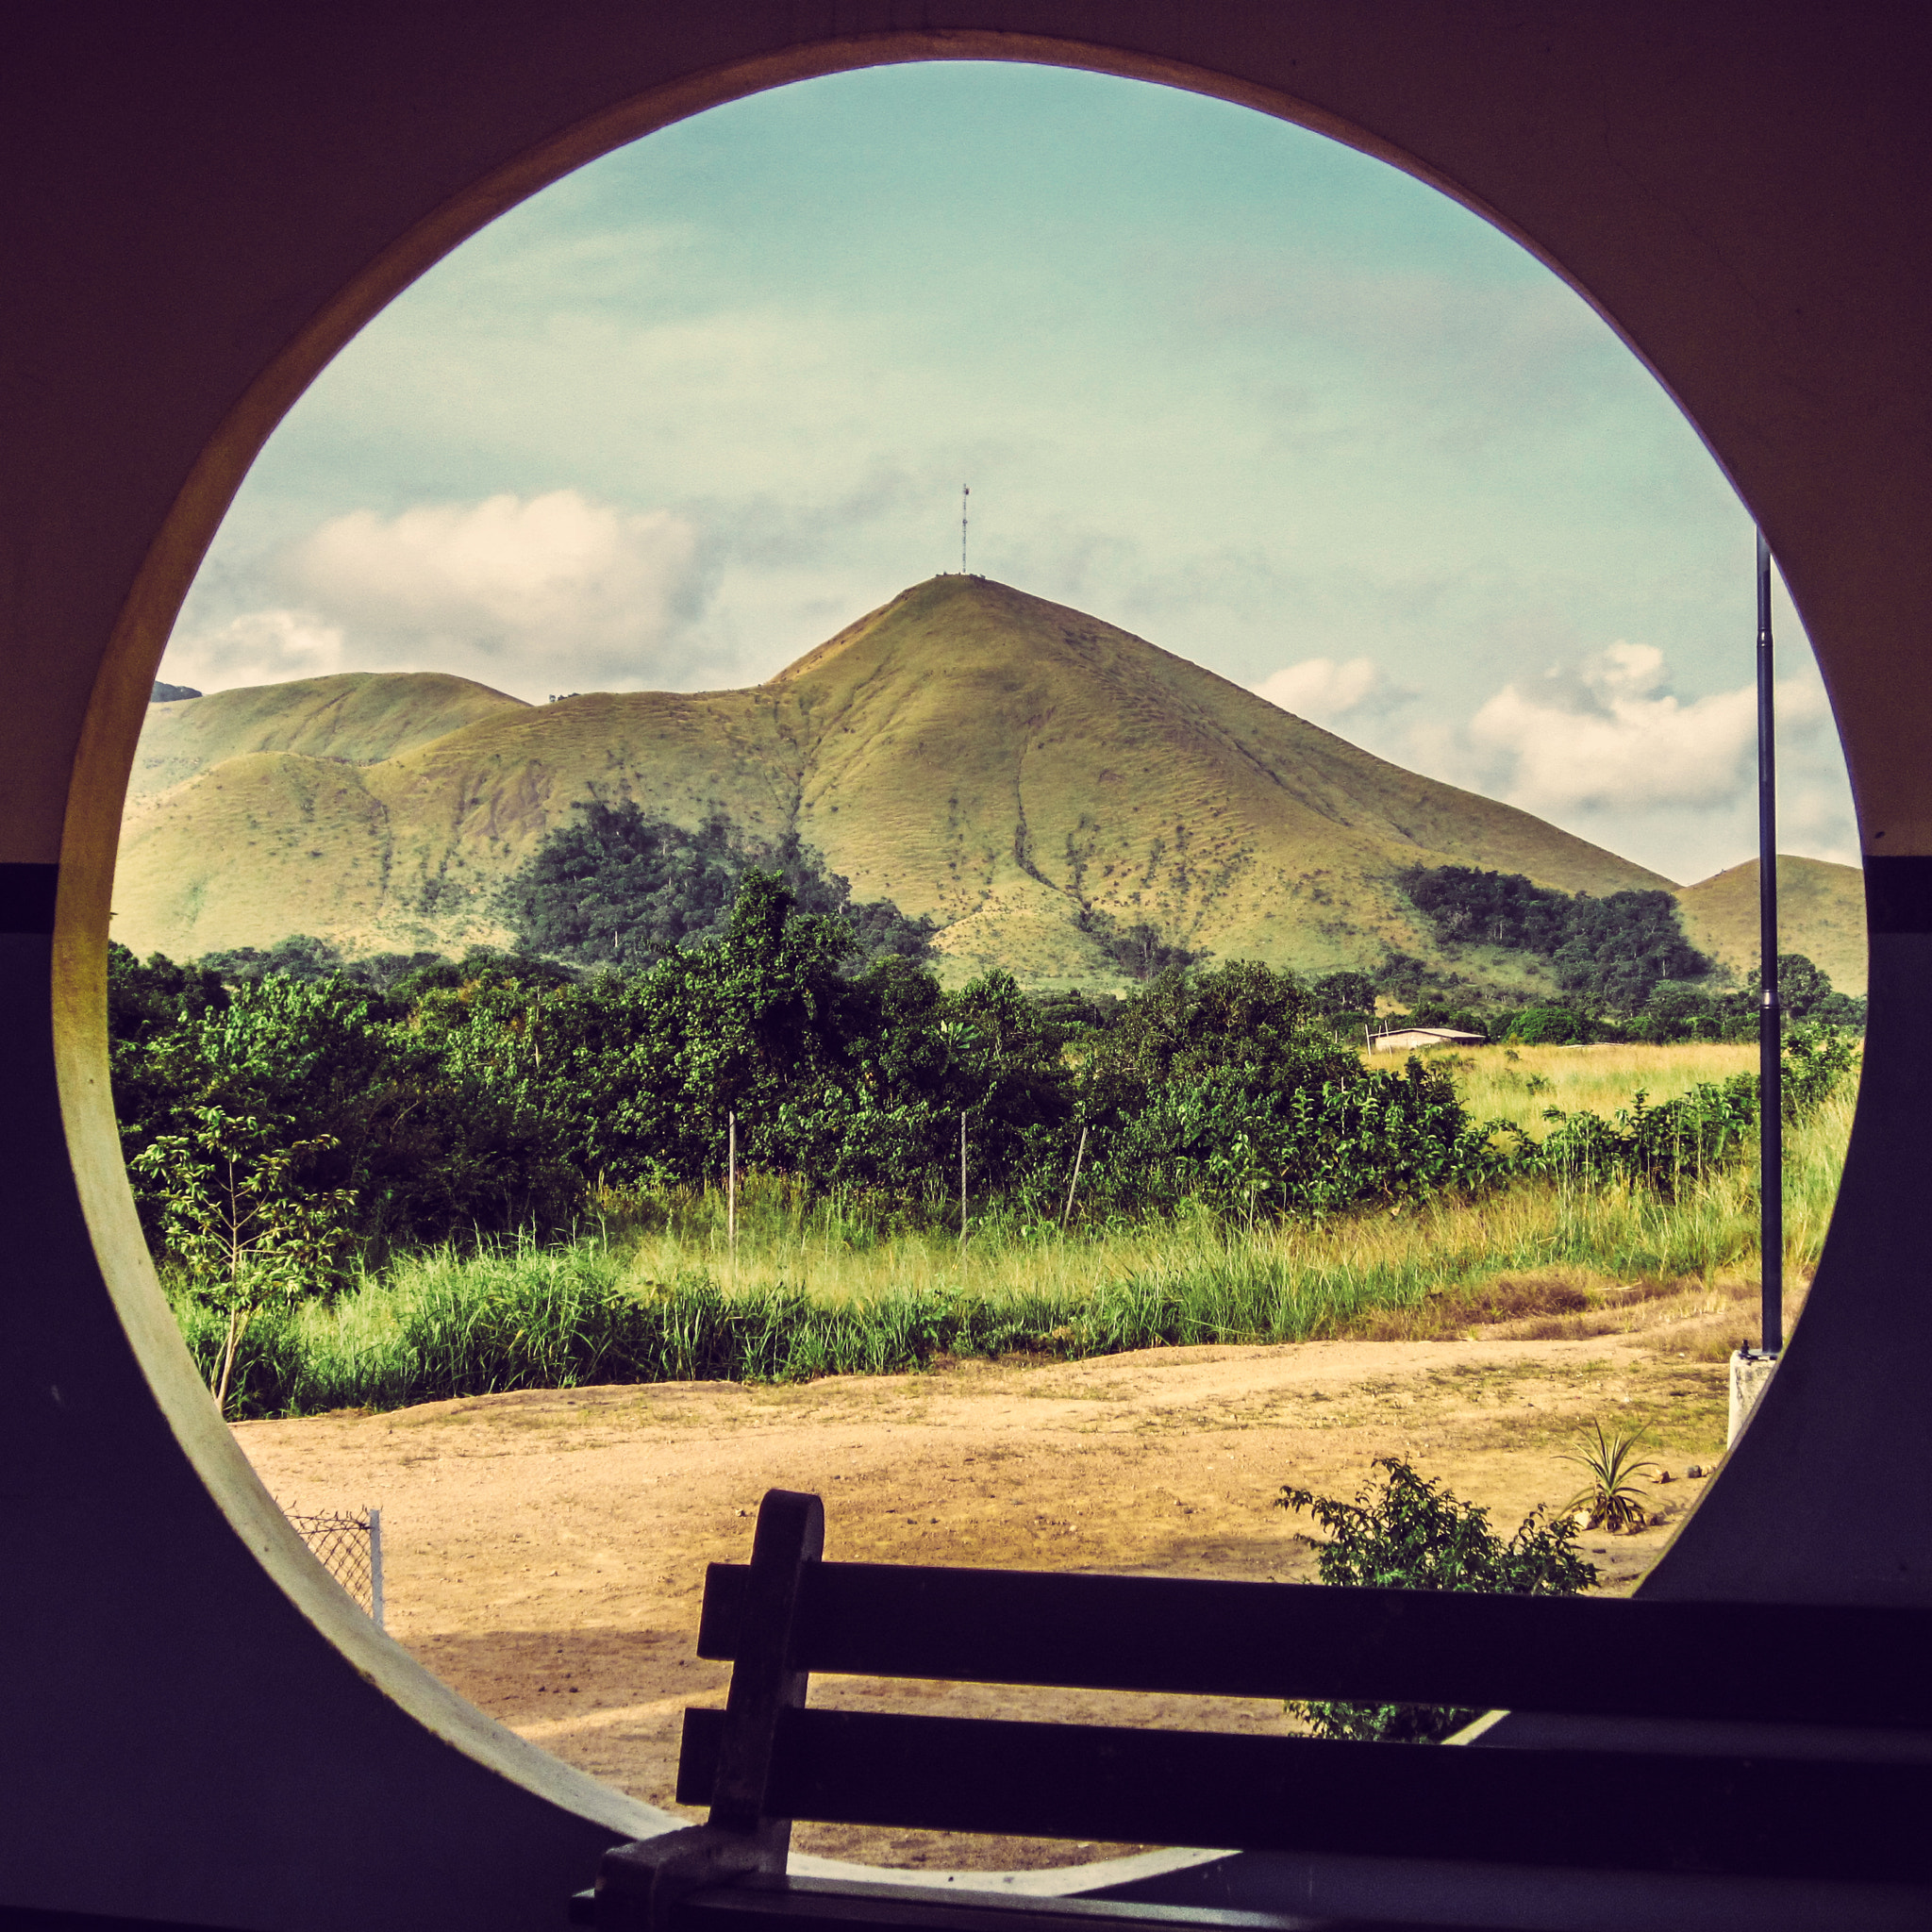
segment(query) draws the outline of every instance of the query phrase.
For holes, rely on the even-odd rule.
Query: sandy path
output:
[[[382,1507],[391,1631],[425,1663],[494,1717],[576,1765],[659,1807],[671,1805],[679,1715],[687,1703],[722,1703],[726,1670],[692,1656],[704,1563],[744,1557],[758,1497],[771,1485],[815,1490],[826,1499],[830,1557],[1302,1579],[1313,1576],[1311,1554],[1274,1498],[1283,1482],[1352,1496],[1377,1455],[1397,1454],[1486,1507],[1507,1533],[1535,1503],[1561,1503],[1582,1480],[1560,1457],[1584,1418],[1651,1422],[1666,1465],[1710,1464],[1723,1445],[1724,1369],[1671,1358],[1637,1335],[1553,1341],[1344,1342],[1173,1349],[1045,1367],[971,1363],[914,1376],[835,1378],[802,1386],[662,1385],[503,1395],[380,1414],[238,1424],[237,1439],[286,1509]],[[1058,1863],[1116,1849],[801,1826],[799,1848],[895,1865]],[[1027,1690],[1029,1713],[1267,1732],[1292,1728],[1276,1704]],[[813,1684],[814,1703],[1011,1714],[1013,1692],[827,1678]],[[1584,1539],[1609,1589],[1626,1589],[1648,1567],[1702,1484],[1687,1481],[1654,1491],[1668,1523],[1638,1537]]]

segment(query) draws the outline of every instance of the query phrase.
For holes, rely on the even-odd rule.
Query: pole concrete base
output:
[[[1747,1348],[1733,1352],[1729,1363],[1729,1388],[1727,1449],[1735,1445],[1777,1365],[1778,1357]]]

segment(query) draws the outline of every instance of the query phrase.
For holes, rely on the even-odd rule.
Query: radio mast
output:
[[[967,575],[968,501],[970,497],[970,486],[962,486],[961,543],[961,575]]]

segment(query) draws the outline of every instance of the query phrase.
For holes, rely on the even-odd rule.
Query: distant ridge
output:
[[[1857,867],[1781,854],[1777,861],[1781,933],[1780,951],[1802,953],[1827,973],[1837,991],[1861,996],[1867,992],[1868,964],[1862,871]],[[1677,891],[1687,933],[1694,945],[1730,968],[1740,980],[1756,970],[1758,962],[1758,865],[1755,858]]]
[[[1108,977],[1094,924],[1148,923],[1190,948],[1318,971],[1376,962],[1393,949],[1434,960],[1441,950],[1394,881],[1411,865],[1464,864],[1517,873],[1570,891],[1664,887],[1671,881],[1522,811],[1396,767],[1112,625],[988,579],[945,575],[910,588],[751,690],[589,694],[536,708],[462,679],[374,673],[226,692],[151,712],[125,821],[114,933],[131,945],[186,956],[309,931],[351,950],[450,948],[508,938],[493,905],[500,883],[582,799],[625,800],[690,826],[719,810],[758,838],[795,829],[865,899],[886,898],[940,923],[939,947],[957,974],[1002,963],[1030,982]],[[1523,959],[1463,950],[1458,968],[1521,975]]]
[[[192,705],[174,702],[166,713],[149,712],[129,784],[132,796],[150,796],[227,759],[251,753],[288,752],[354,763],[375,763],[500,711],[529,709],[525,702],[466,679],[439,674],[379,674],[360,672],[225,691],[206,696],[186,687],[156,686]]]

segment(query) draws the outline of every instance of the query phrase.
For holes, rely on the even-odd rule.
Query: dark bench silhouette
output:
[[[1789,1726],[1932,1729],[1932,1611],[1890,1608],[1535,1597],[822,1561],[824,1507],[814,1496],[774,1490],[762,1500],[750,1564],[708,1567],[698,1651],[734,1665],[725,1709],[686,1710],[676,1798],[710,1807],[708,1823],[611,1850],[572,1916],[605,1932],[751,1932],[781,1918],[830,1928],[901,1925],[935,1932],[1096,1930],[1096,1918],[1143,1924],[1295,1925],[1246,1912],[786,1877],[792,1820],[1205,1847],[1666,1873],[1924,1882],[1932,1765],[1793,1755]],[[1778,1720],[1778,1752],[1443,1747],[806,1708],[811,1673],[1254,1697],[1419,1703],[1617,1719]],[[1641,1793],[1642,1830],[1631,1829],[1631,1794]]]

